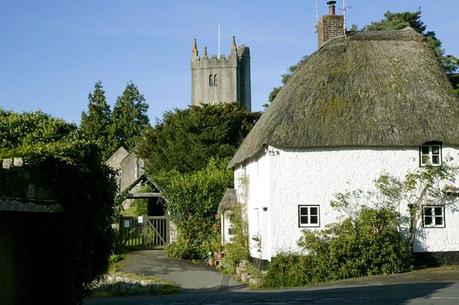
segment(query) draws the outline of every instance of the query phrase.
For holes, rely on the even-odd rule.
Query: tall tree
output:
[[[104,90],[101,81],[97,81],[94,87],[94,91],[89,94],[88,99],[88,111],[82,113],[81,117],[80,130],[84,138],[96,143],[102,148],[104,158],[108,158],[108,154],[110,153],[107,148],[111,146],[110,144],[111,140],[110,136],[111,116],[110,106],[107,103]]]
[[[145,133],[145,138],[138,147],[139,156],[146,159],[147,171],[154,175],[159,172],[175,170],[183,173],[195,171],[204,168],[212,157],[219,159],[231,158],[245,137],[251,129],[259,117],[260,113],[252,113],[234,103],[229,104],[208,104],[200,106],[193,106],[187,109],[165,112],[163,120],[154,127],[148,129]]]
[[[134,148],[140,140],[143,132],[146,128],[150,126],[149,119],[147,115],[148,105],[145,101],[145,97],[140,93],[136,85],[131,80],[127,85],[122,95],[118,97],[113,109],[112,116],[112,125],[111,132],[113,139],[111,150],[114,151],[121,145],[130,150]]]

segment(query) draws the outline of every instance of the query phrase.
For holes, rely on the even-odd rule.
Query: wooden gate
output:
[[[161,249],[169,243],[169,221],[166,216],[140,216],[138,217],[122,217],[120,225],[120,236],[122,244],[125,248],[132,249]]]

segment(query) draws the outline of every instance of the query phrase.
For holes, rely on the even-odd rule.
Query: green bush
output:
[[[302,256],[295,253],[290,253],[286,252],[284,253],[280,253],[275,257],[272,260],[268,266],[268,272],[264,278],[262,283],[264,287],[274,287],[278,288],[285,287],[293,287],[302,286],[310,282],[311,274],[311,260],[310,256]]]
[[[212,248],[218,235],[219,224],[216,217],[218,205],[226,189],[232,185],[232,171],[226,168],[227,160],[219,160],[211,159],[206,168],[190,173],[185,173],[171,172],[160,174],[155,177],[155,181],[165,198],[170,218],[175,224],[177,228],[178,239],[167,248],[166,252],[172,256],[186,258],[196,258],[201,259],[208,256],[208,252],[213,250]]]
[[[102,274],[107,271],[109,258],[113,245],[113,231],[111,227],[113,212],[113,201],[116,188],[113,171],[103,164],[98,147],[79,138],[75,126],[40,112],[19,114],[0,110],[0,158],[22,157],[24,164],[20,167],[14,167],[8,170],[0,169],[0,197],[11,198],[27,198],[28,186],[34,186],[40,199],[54,200],[63,206],[63,213],[57,213],[53,221],[44,221],[37,224],[41,228],[52,228],[52,236],[42,236],[44,240],[56,241],[51,246],[44,249],[31,249],[40,252],[42,258],[44,252],[54,259],[52,263],[39,261],[28,268],[27,282],[35,281],[33,289],[38,290],[41,286],[40,301],[49,304],[81,304],[83,299],[89,292],[89,285]],[[41,265],[49,267],[48,272],[50,279],[45,280],[47,274],[43,274]],[[13,287],[13,289],[21,290],[25,287]],[[35,295],[29,291],[28,299]]]
[[[232,274],[236,272],[236,268],[241,261],[248,259],[249,255],[248,243],[247,224],[245,220],[242,216],[242,208],[238,203],[232,210],[231,217],[231,221],[233,228],[234,232],[234,236],[232,242],[226,244],[224,250],[225,254],[218,267],[221,270],[226,273]]]
[[[268,268],[268,273],[263,282],[264,287],[280,287],[299,286],[314,283],[369,275],[394,273],[407,271],[412,268],[412,254],[409,239],[400,232],[401,219],[399,213],[387,208],[379,209],[362,208],[354,219],[348,218],[321,231],[305,231],[298,244],[309,253],[305,256],[289,253],[281,254],[273,259]]]

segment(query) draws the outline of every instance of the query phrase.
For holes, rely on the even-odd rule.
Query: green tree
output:
[[[145,97],[140,93],[137,87],[133,82],[129,82],[121,96],[118,97],[113,109],[112,116],[112,123],[111,132],[113,139],[111,150],[113,153],[120,145],[124,146],[127,150],[131,150],[138,144],[145,129],[150,126],[149,119],[147,115],[148,105],[145,101]]]
[[[167,200],[167,207],[171,219],[177,227],[178,236],[177,241],[170,245],[167,251],[171,256],[186,258],[203,258],[207,256],[209,251],[213,251],[213,244],[218,243],[217,236],[218,220],[215,216],[217,212],[218,205],[226,189],[232,185],[232,170],[227,168],[228,159],[220,160],[210,159],[207,165],[202,169],[189,173],[179,173],[175,171],[155,175],[154,179]]]
[[[58,119],[51,116],[40,111],[24,113],[19,114],[11,111],[7,111],[0,109],[0,149],[7,149],[29,145],[38,143],[45,144],[53,143],[59,141],[76,137],[77,135],[77,126],[74,124],[70,124],[61,119]]]
[[[88,111],[82,113],[81,117],[80,130],[84,138],[88,139],[90,141],[98,144],[102,150],[104,159],[108,158],[110,153],[111,141],[110,133],[111,119],[111,111],[106,99],[105,94],[102,84],[99,80],[94,87],[94,91],[88,95]]]
[[[55,200],[63,206],[63,211],[50,221],[44,221],[52,218],[31,217],[30,228],[41,226],[44,232],[51,232],[41,237],[52,241],[51,246],[41,248],[38,254],[30,253],[30,260],[25,261],[28,281],[33,282],[33,289],[39,291],[41,300],[46,304],[82,304],[82,299],[89,294],[92,282],[106,272],[108,267],[108,260],[113,244],[113,232],[111,226],[113,211],[113,202],[116,189],[114,174],[102,161],[99,147],[81,138],[77,131],[77,126],[40,112],[24,113],[0,110],[0,159],[16,157],[22,157],[24,165],[7,169],[0,168],[0,197],[28,198],[27,191],[31,184],[35,187],[39,198]],[[48,280],[43,282],[43,272],[49,272],[53,276]],[[20,293],[24,287],[17,287]],[[33,292],[26,297],[34,296]]]
[[[163,120],[154,127],[148,129],[145,133],[144,139],[137,149],[140,157],[146,160],[147,171],[153,175],[161,171],[175,170],[179,172],[190,172],[204,168],[211,157],[222,159],[232,156],[259,117],[260,113],[252,113],[234,103],[229,104],[194,106],[184,110],[177,109],[165,113]]]
[[[459,68],[459,61],[455,56],[449,55],[445,55],[445,51],[442,47],[442,43],[436,36],[435,31],[429,31],[425,32],[426,27],[421,19],[421,11],[419,10],[415,12],[405,12],[393,13],[389,11],[386,12],[383,19],[379,21],[371,23],[363,28],[362,31],[398,30],[408,26],[412,27],[416,31],[424,36],[429,42],[435,50],[446,72],[453,72]]]

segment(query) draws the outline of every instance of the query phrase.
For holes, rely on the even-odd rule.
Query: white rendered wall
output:
[[[243,204],[248,221],[248,230],[250,253],[252,257],[263,259],[270,259],[271,255],[271,213],[270,209],[271,203],[271,184],[270,159],[268,155],[263,152],[257,158],[255,162],[248,163],[245,167],[236,169],[235,174],[235,184],[238,201]],[[254,241],[257,237],[260,241]]]
[[[374,181],[384,173],[401,178],[408,172],[412,172],[419,168],[419,147],[399,148],[329,148],[307,149],[280,149],[269,147],[245,165],[247,196],[247,209],[249,228],[250,253],[254,257],[269,259],[281,251],[291,251],[300,252],[297,242],[305,228],[298,228],[298,205],[320,205],[320,228],[309,228],[315,230],[323,228],[327,224],[339,221],[341,215],[329,205],[337,193],[355,190],[374,190]],[[445,210],[446,228],[423,228],[419,225],[420,240],[415,244],[415,251],[459,251],[459,212],[454,212],[454,207],[448,205]],[[442,161],[451,159],[450,164],[459,165],[459,148],[442,146]],[[257,248],[257,243],[250,238],[261,233],[262,248],[260,253]],[[235,180],[244,175],[244,168],[236,169]],[[244,187],[235,183],[239,198]],[[402,214],[408,211],[402,207]],[[268,211],[262,211],[265,206]]]

